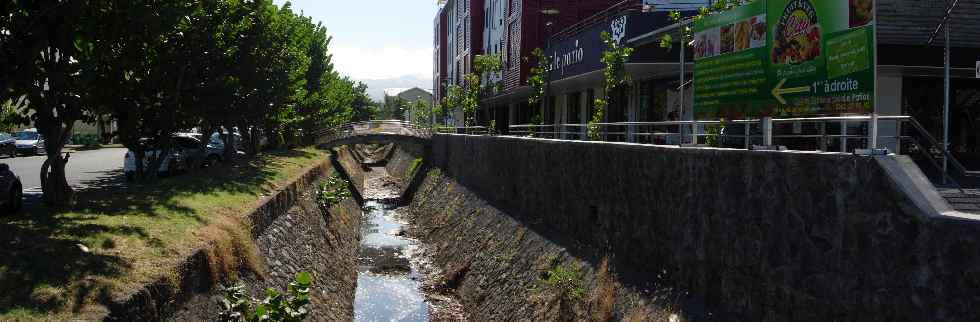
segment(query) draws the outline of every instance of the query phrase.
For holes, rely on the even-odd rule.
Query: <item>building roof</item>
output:
[[[432,91],[427,89],[423,89],[418,87],[413,87],[409,88],[388,88],[384,90],[384,95],[386,96],[393,97],[412,90],[418,90],[423,91],[431,95]]]

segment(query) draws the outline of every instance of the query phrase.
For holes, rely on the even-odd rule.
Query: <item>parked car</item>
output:
[[[176,145],[185,151],[186,158],[186,162],[189,168],[198,162],[196,161],[202,161],[199,167],[206,168],[215,165],[223,160],[223,145],[216,145],[211,139],[207,144],[203,143],[204,134],[196,133],[176,133],[174,137]]]
[[[211,136],[208,144],[213,146],[218,147],[223,150],[225,145],[223,137],[228,134],[215,132]],[[234,132],[234,139],[235,151],[239,152],[244,151],[244,141],[242,136],[238,132]]]
[[[4,163],[0,163],[0,209],[2,209],[4,213],[10,214],[15,213],[21,209],[23,204],[23,191],[20,179],[10,169],[9,165]]]
[[[165,158],[158,169],[158,175],[167,176],[181,172],[200,164],[200,167],[210,167],[222,161],[223,146],[218,147],[202,143],[201,139],[204,135],[193,133],[177,133],[171,137],[170,152]],[[140,141],[144,148],[145,154],[143,163],[144,169],[148,168],[150,163],[160,154],[159,144],[154,143],[148,139],[144,139]],[[136,174],[136,167],[135,152],[130,150],[125,154],[124,170],[127,180],[132,180]]]
[[[0,132],[0,154],[8,155],[11,157],[16,157],[16,139],[11,135],[7,133]]]
[[[29,129],[17,133],[14,135],[17,142],[15,142],[17,153],[31,155],[38,155],[38,153],[44,149],[44,139],[43,135],[39,134],[36,129]]]

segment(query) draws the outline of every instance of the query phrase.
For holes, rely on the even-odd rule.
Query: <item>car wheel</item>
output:
[[[21,185],[19,183],[15,183],[11,188],[9,192],[9,199],[4,211],[9,214],[13,214],[21,210],[23,203],[23,193]]]
[[[16,147],[12,146],[9,149],[8,153],[11,158],[15,158],[17,155],[16,151]]]
[[[38,154],[38,149],[39,148],[35,147],[32,150],[32,154],[30,155],[34,156],[37,156]]]

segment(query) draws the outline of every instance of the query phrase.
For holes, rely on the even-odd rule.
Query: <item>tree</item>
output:
[[[65,167],[69,157],[60,155],[70,135],[75,122],[87,116],[81,98],[92,86],[89,75],[81,68],[89,63],[95,46],[92,40],[93,33],[83,23],[93,16],[93,8],[85,1],[5,1],[0,9],[6,13],[0,21],[0,86],[2,90],[0,101],[16,101],[19,109],[33,121],[40,134],[44,135],[46,159],[41,167],[40,178],[45,202],[52,205],[67,205],[72,201],[73,191],[66,181]]]
[[[194,119],[188,108],[183,108],[190,98],[193,58],[196,52],[190,43],[194,36],[188,16],[198,8],[181,1],[160,2],[116,0],[105,2],[98,12],[97,20],[90,27],[94,32],[95,45],[86,69],[96,85],[89,94],[84,97],[85,103],[96,115],[107,114],[116,120],[118,125],[117,135],[121,143],[135,153],[137,178],[153,179],[164,158],[145,159],[146,145],[141,139],[147,138],[155,142],[162,151],[157,155],[166,155],[171,150],[169,137],[179,129],[194,126]],[[149,25],[146,21],[156,22]]]
[[[538,106],[542,98],[545,94],[545,90],[548,64],[550,66],[550,61],[541,48],[537,48],[532,51],[532,55],[535,59],[535,66],[530,68],[530,73],[528,77],[528,84],[531,89],[531,92],[528,98],[528,104],[532,107]]]
[[[422,99],[418,99],[411,104],[410,109],[412,117],[411,122],[419,126],[428,127],[432,126],[431,121],[432,117],[430,111],[431,109],[429,104]]]
[[[599,138],[600,132],[597,123],[601,123],[605,117],[605,109],[608,104],[610,95],[622,85],[629,82],[629,76],[626,72],[625,64],[633,53],[634,49],[630,47],[620,46],[618,42],[612,38],[608,32],[602,32],[600,36],[606,47],[602,54],[601,60],[604,65],[603,73],[604,77],[604,83],[603,94],[601,98],[596,98],[594,102],[595,108],[587,127],[588,134],[589,138],[595,140]]]

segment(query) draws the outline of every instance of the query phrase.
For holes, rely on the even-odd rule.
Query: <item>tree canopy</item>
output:
[[[76,121],[110,117],[118,125],[114,135],[127,147],[138,152],[140,138],[167,138],[176,132],[196,128],[206,133],[237,130],[244,139],[249,153],[259,152],[258,139],[264,135],[273,145],[300,138],[303,134],[358,118],[371,118],[371,109],[365,86],[335,72],[328,49],[331,38],[324,26],[293,10],[288,2],[280,7],[267,0],[231,0],[209,1],[166,0],[27,0],[23,1],[0,1],[0,76],[0,103],[4,103],[4,122],[32,123],[45,137],[47,160],[41,174],[46,202],[64,205],[73,194],[64,177],[66,158],[60,156]]]

